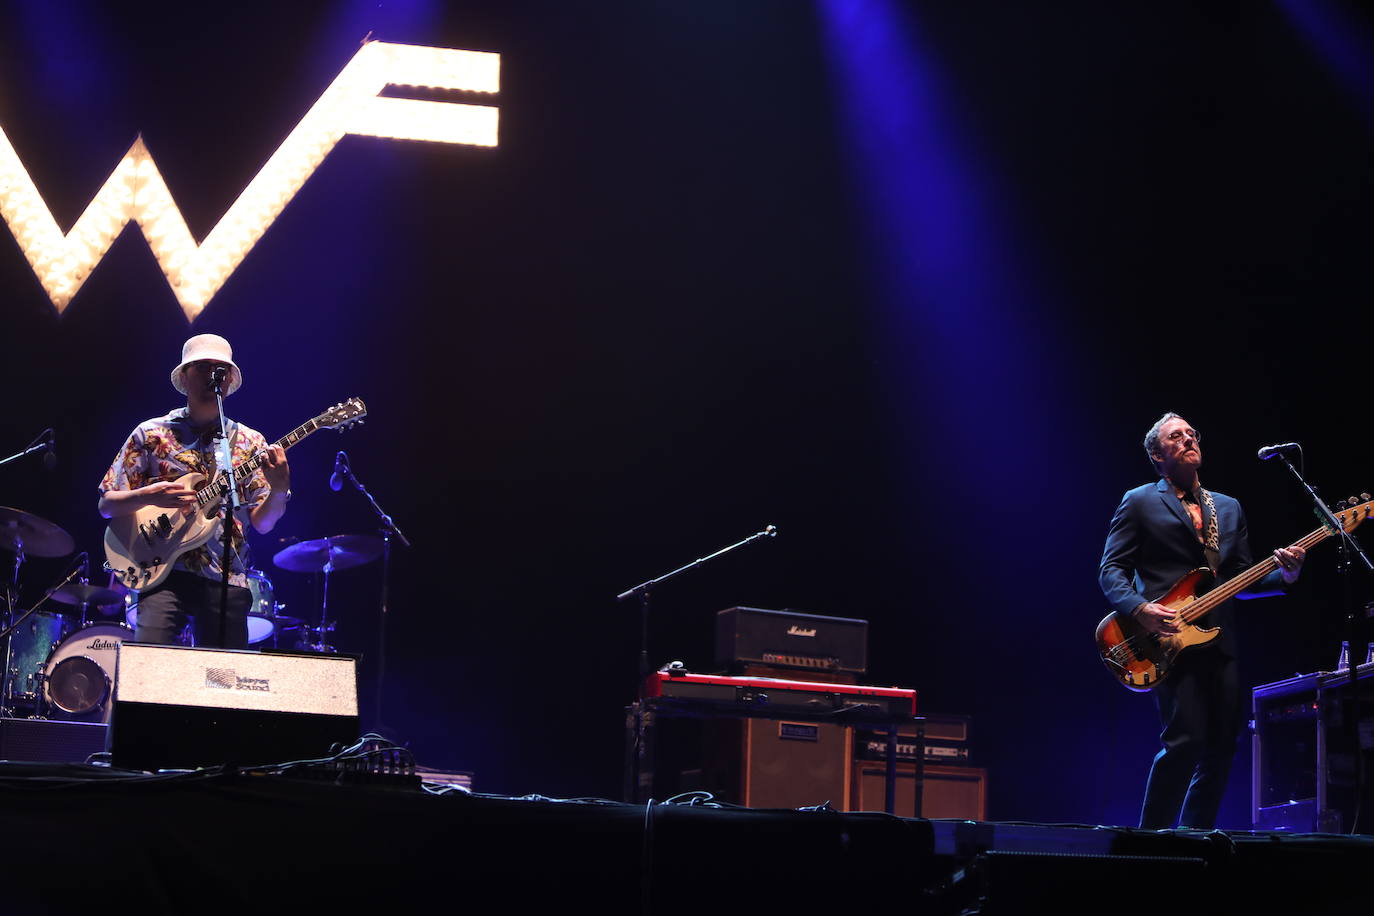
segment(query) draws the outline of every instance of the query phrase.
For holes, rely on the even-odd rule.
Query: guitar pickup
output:
[[[165,513],[158,517],[157,524],[158,533],[162,536],[165,537],[171,533],[173,527],[171,521]]]

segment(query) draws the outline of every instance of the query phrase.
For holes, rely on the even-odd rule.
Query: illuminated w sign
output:
[[[499,111],[495,107],[379,96],[388,84],[493,93],[499,90],[499,54],[372,42],[360,49],[199,245],[194,240],[152,157],[139,136],[69,232],[63,234],[5,134],[0,129],[0,212],[60,315],[127,223],[137,221],[189,322],[194,320],[338,141],[346,134],[496,147]]]

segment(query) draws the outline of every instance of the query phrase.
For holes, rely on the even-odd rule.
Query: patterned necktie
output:
[[[1203,540],[1204,552],[1210,567],[1215,574],[1219,565],[1219,533],[1216,509],[1211,493],[1199,485],[1196,492],[1204,509],[1205,519],[1205,526],[1203,534]]]

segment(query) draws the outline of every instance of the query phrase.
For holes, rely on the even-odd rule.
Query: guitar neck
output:
[[[1279,567],[1277,561],[1271,556],[1207,593],[1191,604],[1180,615],[1186,622],[1190,622],[1202,616],[1257,582]],[[1311,532],[1292,545],[1307,550],[1333,535],[1327,527],[1321,527]]]
[[[289,449],[320,428],[319,417],[306,422],[272,444],[268,449],[279,446],[285,449]],[[267,450],[257,452],[233,468],[235,486],[242,485],[266,460]],[[218,479],[197,491],[198,504],[203,508],[218,499],[224,493]]]

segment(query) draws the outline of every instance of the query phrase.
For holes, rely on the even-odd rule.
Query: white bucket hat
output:
[[[231,368],[228,386],[225,395],[233,394],[242,385],[242,372],[232,359],[232,349],[226,338],[213,334],[201,334],[188,339],[183,346],[182,361],[171,373],[171,382],[175,389],[182,394],[187,393],[184,377],[184,371],[189,364],[201,360],[213,360],[228,364]]]

